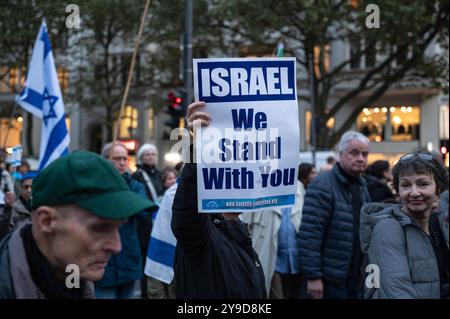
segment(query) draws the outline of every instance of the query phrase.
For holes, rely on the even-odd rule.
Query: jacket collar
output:
[[[343,175],[341,170],[343,170],[340,165],[340,163],[337,163],[333,166],[332,171],[332,172],[336,178],[339,183],[345,186],[349,186],[349,182],[347,178]],[[356,181],[359,185],[364,186],[366,186],[366,181],[360,176],[359,175],[356,179]]]
[[[408,214],[407,214],[401,209],[402,205],[400,204],[394,206],[391,212],[394,218],[396,218],[399,223],[403,226],[409,225],[413,225],[419,227],[411,218]],[[432,211],[430,215],[431,218],[431,215],[434,215],[439,213],[435,211]]]
[[[16,211],[17,212],[22,214],[31,215],[30,211],[28,211],[20,199],[20,198],[14,202],[12,206]]]
[[[230,220],[225,219],[221,216],[213,215],[212,217],[212,221],[229,239],[239,243],[247,243],[250,239],[246,224],[238,218]]]

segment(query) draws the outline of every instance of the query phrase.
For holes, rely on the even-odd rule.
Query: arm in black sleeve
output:
[[[208,214],[199,213],[197,202],[198,198],[197,193],[197,179],[196,164],[186,163],[183,169],[172,208],[173,213],[171,226],[174,234],[177,239],[177,244],[181,245],[181,247],[196,250],[201,248],[206,242],[210,235],[212,225]]]

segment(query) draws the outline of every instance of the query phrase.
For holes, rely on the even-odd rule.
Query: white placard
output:
[[[211,123],[208,127],[195,130],[196,148],[198,200],[199,212],[240,212],[253,211],[269,207],[285,207],[294,205],[297,182],[297,175],[299,160],[299,132],[295,58],[235,58],[231,59],[193,59],[195,100],[206,102],[205,111],[211,115]]]
[[[16,145],[18,146],[13,147],[12,152],[12,157],[11,164],[13,167],[17,167],[21,165],[22,155],[22,149],[21,145]]]

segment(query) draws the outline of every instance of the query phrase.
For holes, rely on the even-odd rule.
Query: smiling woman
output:
[[[366,297],[375,298],[411,298],[444,299],[448,298],[449,269],[448,224],[446,228],[441,215],[446,213],[437,209],[439,196],[448,186],[448,176],[444,166],[429,153],[413,153],[402,156],[393,169],[394,186],[400,197],[401,205],[387,205],[371,203],[363,207],[361,214],[361,226],[360,230],[362,251],[368,253],[370,264],[378,265],[380,277],[377,286],[367,290]]]

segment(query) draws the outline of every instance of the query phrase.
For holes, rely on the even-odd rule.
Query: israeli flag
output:
[[[25,85],[21,94],[16,97],[16,103],[29,112],[42,119],[39,165],[39,170],[43,169],[47,166],[54,160],[68,153],[68,147],[70,138],[66,127],[64,105],[58,79],[50,42],[45,21],[43,21],[40,28],[34,47]]]
[[[155,219],[150,239],[146,261],[145,270],[145,274],[169,285],[172,281],[174,276],[173,266],[176,244],[176,239],[171,229],[172,207],[178,184],[176,183],[166,191],[164,195]]]

